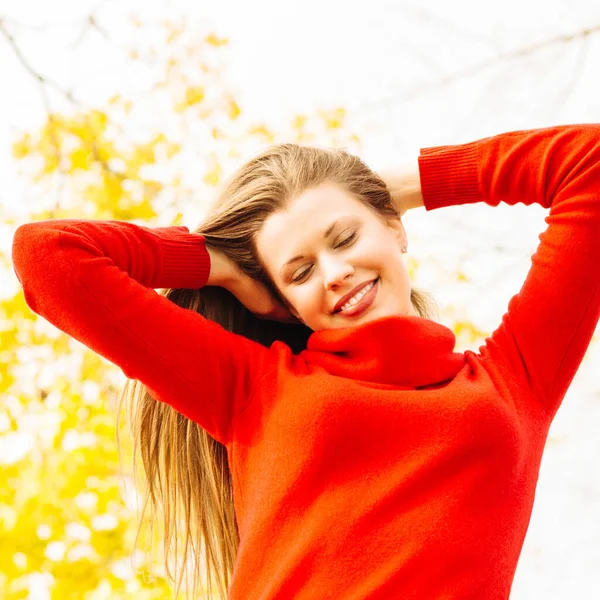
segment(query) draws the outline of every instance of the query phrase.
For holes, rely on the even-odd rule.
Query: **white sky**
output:
[[[402,95],[508,52],[600,24],[600,4],[582,0],[507,0],[499,3],[439,0],[400,2],[384,0],[357,3],[328,0],[220,0],[213,3],[181,0],[171,2],[62,0],[51,2],[22,0],[0,3],[0,14],[28,27],[8,23],[29,60],[38,70],[68,88],[75,85],[78,96],[92,105],[118,92],[143,89],[143,81],[132,76],[115,47],[128,45],[123,19],[135,13],[145,22],[184,14],[188,20],[212,23],[217,34],[230,38],[228,73],[240,93],[242,108],[248,116],[274,123],[292,114],[338,105],[354,110],[353,125],[360,129],[364,145],[363,158],[376,169],[415,160],[420,147],[465,142],[504,131],[578,122],[600,122],[599,86],[600,32],[582,41],[557,45],[521,58],[501,61],[451,85],[433,87],[413,100],[402,100]],[[584,364],[552,428],[567,440],[561,448],[549,448],[537,493],[545,500],[535,510],[511,598],[600,597],[600,515],[599,435],[583,449],[581,431],[595,418],[594,432],[600,424],[598,404],[575,403],[589,385],[599,386],[597,374]],[[431,290],[441,304],[464,308],[464,316],[484,328],[496,328],[511,296],[520,289],[548,212],[536,206],[500,207],[455,207],[427,213],[423,209],[409,212],[405,218],[411,253],[423,263],[416,285]],[[16,175],[16,167],[10,156],[10,144],[19,131],[39,125],[45,114],[37,86],[17,61],[4,39],[0,36],[0,170],[2,206],[25,218],[32,198],[30,186]],[[90,11],[111,35],[111,44],[94,32],[73,52],[72,48]],[[468,289],[454,285],[451,279],[459,265],[474,279]],[[0,246],[9,256],[13,227],[0,228]],[[11,272],[0,279],[0,287],[12,294],[17,282]],[[576,486],[593,485],[586,505]],[[563,476],[576,472],[580,478],[567,484]],[[598,366],[598,353],[590,348],[589,355]],[[495,243],[506,248],[501,254],[492,248]],[[387,104],[376,108],[374,102],[387,99]],[[570,484],[571,495],[560,494]],[[588,461],[580,460],[586,450]]]

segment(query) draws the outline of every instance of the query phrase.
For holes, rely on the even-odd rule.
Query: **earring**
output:
[[[407,246],[401,246],[401,251],[402,253],[406,253],[407,251]]]

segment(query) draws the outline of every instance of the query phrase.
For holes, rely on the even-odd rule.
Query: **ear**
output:
[[[400,246],[408,246],[406,231],[401,221],[400,217],[391,217],[386,219],[387,224],[393,231],[393,233],[397,240]]]

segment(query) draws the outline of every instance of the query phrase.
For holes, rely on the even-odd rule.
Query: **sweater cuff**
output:
[[[447,145],[422,148],[418,160],[422,193],[424,205],[427,211],[448,206],[480,202],[482,198],[478,183],[479,147],[477,142],[471,142],[460,145]]]
[[[159,278],[165,288],[198,289],[206,285],[210,272],[210,256],[206,247],[204,236],[192,233],[184,226],[177,227],[155,228],[164,232],[163,244],[162,263],[160,267],[161,272]]]

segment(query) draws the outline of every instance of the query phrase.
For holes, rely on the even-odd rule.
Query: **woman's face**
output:
[[[287,209],[271,214],[264,223],[256,238],[258,252],[271,278],[289,304],[290,311],[313,331],[352,326],[387,316],[418,315],[410,300],[411,285],[400,247],[407,244],[405,230],[399,218],[387,222],[364,204],[333,184],[326,183],[306,191],[291,201]],[[374,285],[353,308],[334,312],[340,300],[357,287],[374,281]]]

